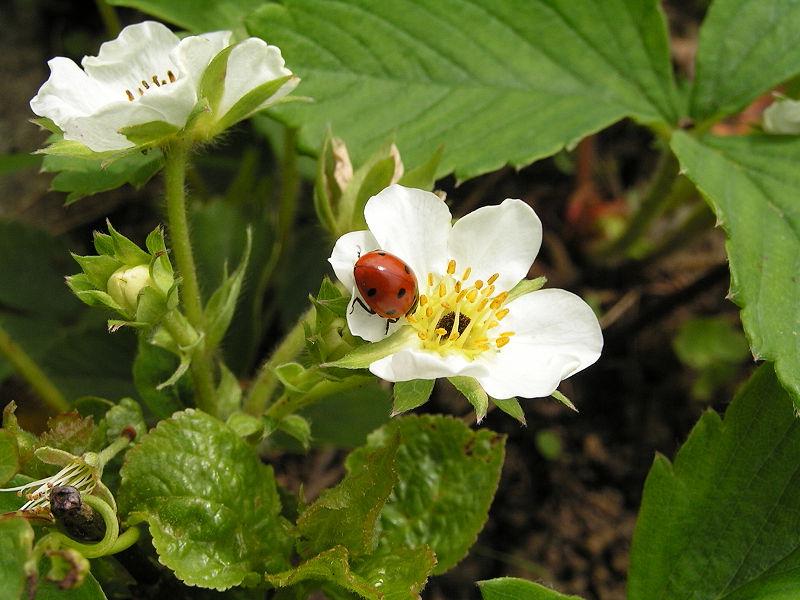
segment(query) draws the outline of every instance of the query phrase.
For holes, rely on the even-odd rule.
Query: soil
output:
[[[432,579],[422,597],[433,600],[479,598],[474,581],[507,575],[532,579],[590,600],[623,599],[631,540],[645,479],[656,451],[672,457],[706,406],[693,400],[690,390],[693,375],[680,364],[670,346],[678,325],[690,316],[726,314],[737,320],[737,308],[726,300],[728,277],[721,231],[711,230],[661,260],[644,265],[626,264],[614,269],[592,265],[585,257],[599,237],[596,215],[613,216],[625,211],[621,192],[642,185],[655,163],[652,138],[641,128],[625,121],[599,134],[576,152],[538,163],[517,173],[508,168],[456,187],[451,179],[441,182],[458,214],[506,197],[523,198],[536,208],[547,233],[541,255],[530,275],[547,275],[551,287],[564,287],[593,300],[604,309],[605,350],[598,364],[567,381],[560,389],[575,402],[580,412],[574,412],[549,398],[524,403],[528,426],[523,427],[499,411],[491,412],[482,425],[508,435],[506,462],[489,519],[468,557],[449,573]],[[1,14],[0,56],[0,153],[32,151],[44,137],[24,121],[30,117],[26,102],[46,76],[45,60],[70,48],[72,56],[92,52],[103,28],[96,16],[54,1],[16,2]],[[23,219],[59,233],[88,231],[98,219],[117,209],[119,218],[140,218],[141,212],[150,210],[144,194],[122,190],[63,209],[63,195],[47,191],[47,178],[28,171],[0,179],[0,218]],[[290,457],[275,468],[291,486],[304,482],[310,498],[340,477],[342,453],[323,449],[301,461]],[[666,3],[674,39],[676,69],[689,74],[704,2]],[[469,416],[466,404],[448,386],[438,385],[429,411]],[[711,406],[721,411],[736,385],[736,379],[716,392]],[[542,452],[542,434],[560,442],[560,452]],[[0,389],[0,398],[24,393],[14,382]]]

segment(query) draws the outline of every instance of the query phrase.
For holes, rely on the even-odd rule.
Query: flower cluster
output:
[[[602,347],[602,334],[594,312],[580,297],[560,289],[527,290],[523,282],[541,246],[542,225],[532,208],[520,200],[508,199],[499,205],[480,208],[451,225],[451,215],[445,203],[433,193],[394,184],[370,199],[365,206],[365,217],[369,230],[347,233],[338,240],[329,259],[340,281],[352,292],[352,306],[347,315],[350,332],[374,343],[391,334],[402,335],[405,341],[398,350],[369,364],[370,372],[392,382],[462,376],[474,377],[490,396],[499,399],[549,396],[562,380],[596,362]],[[360,297],[354,278],[354,264],[363,253],[379,248],[405,260],[417,277],[419,301],[412,311],[387,328],[386,319],[361,308]]]

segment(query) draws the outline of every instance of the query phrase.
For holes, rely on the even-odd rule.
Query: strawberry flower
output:
[[[433,193],[392,184],[367,202],[364,213],[369,230],[348,233],[338,240],[329,259],[339,280],[353,293],[347,319],[351,333],[375,343],[390,335],[401,342],[391,345],[391,353],[369,363],[369,371],[390,382],[462,376],[475,378],[489,395],[500,400],[515,397],[544,397],[553,393],[561,381],[594,363],[599,357],[603,342],[599,323],[592,309],[580,297],[558,288],[524,292],[520,286],[540,248],[542,236],[541,223],[532,208],[520,200],[508,199],[499,205],[480,208],[451,225],[451,215],[445,203]],[[360,297],[352,272],[359,255],[378,248],[405,260],[417,277],[419,301],[415,309],[387,328],[385,319],[361,309],[355,298]]]
[[[147,21],[124,28],[116,39],[102,44],[98,55],[84,57],[80,66],[66,57],[56,57],[49,61],[51,75],[30,103],[34,113],[52,120],[64,133],[64,139],[79,142],[96,152],[123,150],[137,145],[120,131],[127,128],[148,123],[165,123],[179,129],[184,127],[198,104],[204,72],[215,57],[230,45],[231,31],[219,31],[180,39],[162,23]],[[286,68],[279,49],[256,38],[249,38],[233,47],[228,56],[221,95],[215,95],[214,117],[220,122],[237,103],[259,86],[286,78],[282,85],[254,104],[249,104],[244,114],[236,113],[236,121],[273,104],[292,90],[299,80]]]

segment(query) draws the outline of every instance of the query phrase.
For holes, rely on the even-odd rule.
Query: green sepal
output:
[[[575,412],[579,412],[573,402],[566,396],[561,392],[556,390],[550,394],[553,398],[557,400]]]
[[[501,410],[518,421],[524,426],[527,425],[524,412],[517,398],[499,399],[491,398],[492,402]]]
[[[413,329],[409,326],[403,326],[387,337],[377,342],[364,344],[356,348],[340,359],[320,366],[327,368],[330,367],[350,369],[359,369],[366,368],[374,362],[399,351],[408,346],[415,334]]]
[[[154,121],[146,123],[119,128],[118,133],[124,136],[138,147],[151,147],[163,145],[180,131],[180,127],[174,125],[163,121]]]
[[[334,140],[331,130],[327,129],[319,159],[313,198],[315,211],[320,222],[329,232],[335,235],[338,231],[335,213],[340,201],[342,190],[335,178],[335,172],[338,163],[334,148],[334,143],[339,143],[343,146],[343,142]]]
[[[72,258],[78,263],[84,273],[95,289],[106,291],[108,280],[113,273],[123,266],[123,263],[117,259],[110,256],[102,255],[98,255],[80,256],[71,252]]]
[[[530,280],[524,279],[517,284],[510,290],[506,303],[510,302],[517,298],[529,293],[542,289],[547,282],[547,278],[543,276]]]
[[[486,415],[488,408],[488,404],[489,400],[488,396],[479,383],[475,378],[464,376],[457,376],[447,378],[459,392],[468,400],[475,410],[477,423],[480,423]]]
[[[98,254],[114,257],[114,248],[111,236],[96,230],[93,233],[93,244],[95,249]]]
[[[108,308],[127,316],[125,308],[116,303],[108,293],[92,289],[84,290],[79,289],[80,282],[79,276],[71,276],[66,279],[67,284],[73,291],[78,299],[90,306],[100,306]]]
[[[297,414],[292,414],[285,417],[277,423],[277,429],[287,434],[299,442],[305,451],[309,450],[312,439],[311,426],[307,419]]]
[[[17,439],[13,433],[4,429],[0,431],[0,486],[4,485],[10,479],[19,471],[20,463],[19,449]]]
[[[217,110],[224,91],[224,83],[227,72],[228,58],[235,45],[230,45],[219,52],[210,62],[203,73],[198,90],[198,97],[207,101],[210,112],[214,114]]]
[[[396,382],[393,387],[393,404],[391,416],[396,416],[425,404],[429,399],[436,380],[430,380],[418,379],[401,382]]]
[[[114,250],[115,257],[125,265],[129,266],[148,265],[151,259],[151,256],[128,238],[120,233],[112,226],[111,222],[107,220],[106,223]]]
[[[566,595],[534,582],[512,577],[503,577],[494,579],[477,582],[483,600],[582,600],[579,596]]]
[[[438,146],[436,150],[426,162],[416,167],[405,172],[401,177],[397,183],[408,187],[432,191],[434,187],[436,179],[436,174],[444,152],[444,144]]]
[[[220,133],[242,120],[250,116],[255,112],[286,83],[293,79],[298,79],[293,75],[287,75],[260,85],[254,88],[237,101],[218,121],[215,127],[215,133]]]
[[[63,132],[59,126],[55,124],[55,122],[48,118],[44,117],[37,117],[29,119],[29,123],[30,122],[38,126],[43,129],[55,134],[59,135],[63,135]]]
[[[225,276],[221,285],[212,295],[205,308],[206,336],[206,348],[209,352],[216,348],[222,340],[229,326],[235,310],[237,300],[240,293],[252,246],[252,230],[248,227],[246,233],[246,243],[242,257],[235,271],[229,276]]]

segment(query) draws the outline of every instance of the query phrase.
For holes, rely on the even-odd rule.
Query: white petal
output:
[[[345,234],[338,239],[328,260],[335,272],[338,279],[348,290],[352,290],[355,286],[353,271],[354,266],[359,256],[379,247],[373,235],[368,231],[356,231]]]
[[[523,201],[515,199],[507,199],[499,205],[482,207],[459,219],[453,227],[449,239],[449,254],[456,260],[458,269],[472,268],[471,278],[485,280],[495,273],[500,273],[495,285],[499,291],[510,289],[526,276],[541,246],[542,236],[541,222],[531,207]]]
[[[97,152],[122,149],[135,146],[126,138],[117,132],[120,128],[135,124],[145,123],[163,119],[161,113],[138,102],[123,101],[116,103],[109,104],[100,111],[92,115],[68,119],[63,125],[65,139],[77,141],[82,143]]]
[[[235,46],[229,57],[228,62],[223,94],[219,105],[219,114],[223,115],[239,100],[249,92],[260,85],[293,73],[285,67],[285,62],[278,47],[269,45],[259,38],[248,38]],[[274,95],[262,104],[257,110],[265,108],[287,94],[297,85],[298,80],[286,84]]]
[[[487,375],[478,377],[481,384],[489,395],[496,398],[523,397],[542,397],[550,395],[562,380],[592,364],[599,358],[603,343],[601,330],[598,321],[591,308],[577,296],[561,289],[546,289],[527,294],[508,304],[509,314],[502,323],[502,329],[515,332],[509,343],[494,354],[482,359],[488,368]]]
[[[488,371],[486,365],[478,361],[472,361],[458,354],[443,355],[414,348],[407,348],[373,363],[368,367],[371,372],[382,379],[393,382],[417,379],[434,379],[460,375],[464,376],[481,377],[488,375]]]
[[[408,263],[419,280],[423,280],[429,272],[443,274],[446,270],[448,258],[447,249],[447,241],[451,226],[451,215],[445,203],[433,193],[393,184],[368,200],[365,207],[364,216],[369,228],[382,249],[396,255]]]
[[[371,342],[376,342],[391,334],[405,323],[403,318],[393,323],[382,317],[376,314],[368,312],[364,307],[354,300],[358,297],[366,307],[366,303],[360,296],[357,289],[354,287],[348,308],[347,317],[348,326],[351,333]]]
[[[231,31],[219,31],[202,34],[198,36],[189,36],[180,41],[177,46],[172,52],[170,58],[177,65],[180,72],[192,81],[192,85],[197,88],[206,68],[216,55],[230,44]]]
[[[87,76],[79,66],[70,59],[62,57],[56,57],[47,62],[51,70],[50,78],[42,85],[37,94],[30,102],[30,106],[35,114],[49,118],[62,128],[65,121],[70,118],[89,115],[99,109],[110,100],[105,89]],[[123,95],[116,100],[125,99]]]
[[[197,88],[189,78],[182,78],[173,83],[156,88],[152,88],[143,95],[130,104],[138,104],[148,107],[161,116],[156,120],[162,120],[180,127],[184,126],[197,101]],[[129,123],[133,125],[146,122],[140,121],[135,123]]]
[[[124,99],[125,90],[130,89],[133,93],[143,80],[153,87],[152,77],[156,76],[160,80],[168,80],[167,71],[171,70],[176,77],[179,75],[177,66],[170,58],[170,53],[179,43],[178,37],[165,25],[151,20],[125,27],[116,39],[102,44],[96,57],[84,57],[82,65],[89,76],[99,82],[119,89],[120,99]]]

